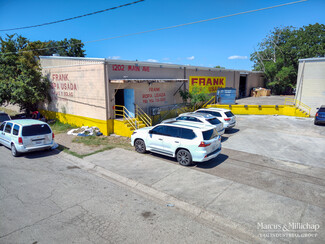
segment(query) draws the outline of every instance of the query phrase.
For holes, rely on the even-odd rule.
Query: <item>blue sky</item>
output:
[[[325,23],[325,0],[309,0],[309,1],[263,11],[186,26],[178,28],[86,44],[85,48],[87,57],[161,62],[212,67],[218,65],[231,69],[238,69],[251,70],[253,64],[249,59],[250,55],[267,34],[276,27],[285,26],[299,27],[310,24]],[[18,33],[33,41],[61,40],[65,38],[76,38],[86,42],[106,38],[202,20],[286,3],[294,2],[291,0],[172,0],[147,0],[134,5],[71,21],[36,28],[14,31],[0,32],[1,38],[8,34]],[[108,8],[134,1],[132,0],[114,0],[110,1],[98,0],[89,1],[81,0],[58,0],[54,1],[42,0],[10,0],[0,0],[0,29],[12,28],[40,24],[76,16]]]

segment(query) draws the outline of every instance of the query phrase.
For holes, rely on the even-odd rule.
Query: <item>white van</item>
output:
[[[20,153],[24,153],[33,151],[51,149],[54,145],[54,134],[48,124],[39,120],[27,119],[17,120],[4,121],[0,126],[0,144],[1,144],[11,149],[12,155],[15,157],[19,155]]]

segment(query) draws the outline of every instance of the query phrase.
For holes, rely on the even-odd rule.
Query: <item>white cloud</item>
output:
[[[111,56],[107,58],[109,59],[115,59],[113,60],[121,59],[121,57],[119,56],[113,56],[111,57]]]
[[[145,61],[152,62],[158,62],[158,60],[152,59],[148,59]]]
[[[248,57],[246,56],[242,56],[234,55],[227,58],[231,60],[236,59],[240,59],[245,60],[243,59],[248,59]]]
[[[189,60],[194,60],[196,58],[193,56],[189,57],[186,58]]]
[[[161,60],[167,61],[171,59],[167,57],[165,58],[164,58]]]

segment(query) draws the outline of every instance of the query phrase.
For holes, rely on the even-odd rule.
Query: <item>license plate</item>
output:
[[[43,144],[43,143],[42,139],[41,141],[36,141],[35,143],[36,145]]]

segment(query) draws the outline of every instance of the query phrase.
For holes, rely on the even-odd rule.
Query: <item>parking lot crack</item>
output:
[[[34,223],[26,225],[11,232],[0,236],[0,240],[1,239],[17,232],[33,226],[38,224],[46,220],[63,213],[64,212],[73,208],[77,206],[81,207],[79,205],[90,200],[94,197],[93,196],[89,198],[88,198],[73,205],[50,215],[46,217],[36,221]]]
[[[177,169],[171,172],[163,177],[156,181],[151,184],[153,186],[164,179],[168,177],[174,173],[179,170],[182,170],[178,168]]]
[[[309,203],[305,204],[304,208],[299,219],[299,222],[297,223],[302,223],[302,220],[305,215],[306,210],[309,204],[307,204]]]
[[[223,189],[216,197],[205,205],[205,208],[209,206],[211,204],[218,198],[227,190],[236,182],[231,182],[228,186]]]

